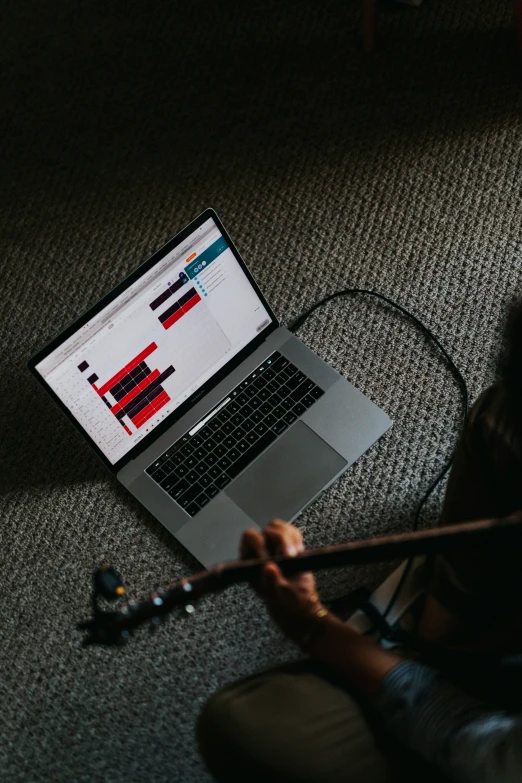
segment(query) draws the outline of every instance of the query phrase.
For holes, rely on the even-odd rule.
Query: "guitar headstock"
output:
[[[94,571],[92,586],[92,617],[78,624],[76,629],[88,632],[82,643],[84,647],[94,644],[102,644],[108,646],[122,646],[128,641],[137,627],[148,623],[152,632],[162,623],[164,617],[178,607],[182,610],[181,617],[189,617],[195,612],[194,603],[197,599],[210,590],[215,583],[219,570],[205,572],[189,580],[183,579],[167,589],[159,587],[149,594],[145,600],[138,602],[132,599],[126,599],[119,611],[102,610],[99,605],[99,598],[112,602],[124,596],[126,591],[121,578],[113,568],[104,565]]]

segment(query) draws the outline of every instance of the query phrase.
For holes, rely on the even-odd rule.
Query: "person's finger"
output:
[[[242,536],[240,544],[240,558],[249,559],[261,558],[269,556],[266,548],[264,536],[259,532],[254,529],[247,529]]]
[[[267,598],[275,598],[279,593],[281,589],[288,586],[288,582],[283,576],[281,571],[275,563],[269,563],[264,566],[261,579],[261,585],[263,593]]]
[[[280,520],[272,520],[268,526],[263,531],[267,544],[267,548],[271,554],[280,554],[290,556],[294,556],[305,549],[301,533],[296,527]]]

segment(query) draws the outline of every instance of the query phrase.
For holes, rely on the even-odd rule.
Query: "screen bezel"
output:
[[[246,358],[279,326],[277,319],[214,210],[208,208],[125,278],[121,283],[84,313],[27,362],[28,368],[50,395],[57,405],[83,436],[101,460],[112,473],[116,474],[127,464],[148,448],[154,441],[186,413],[197,401],[201,399]],[[138,443],[123,457],[113,464],[98,446],[38,371],[36,366],[73,334],[102,310],[186,239],[192,233],[210,218],[213,219],[257,295],[268,312],[271,322],[242,349],[175,410],[147,436]]]

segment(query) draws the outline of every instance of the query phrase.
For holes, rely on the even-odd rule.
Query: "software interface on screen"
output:
[[[209,219],[92,319],[36,366],[37,370],[110,461],[116,463],[270,323],[270,317],[213,220]]]

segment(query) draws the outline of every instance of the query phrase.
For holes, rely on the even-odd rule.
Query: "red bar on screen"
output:
[[[126,425],[124,425],[124,428],[126,432],[130,435],[132,435],[132,433],[128,426]]]
[[[113,407],[111,408],[111,412],[114,414],[118,413],[122,408],[142,391],[160,375],[160,371],[156,369],[144,379],[123,398]]]
[[[164,391],[157,397],[136,416],[132,420],[133,424],[138,428],[142,426],[147,421],[171,399],[165,391]]]
[[[184,313],[184,309],[180,308],[167,319],[163,324],[164,329],[167,329],[182,317]]]
[[[133,359],[121,370],[117,373],[99,389],[96,390],[100,396],[104,394],[112,388],[117,383],[137,366],[155,350],[157,349],[157,343],[153,342]]]
[[[185,313],[191,309],[193,307],[200,301],[201,301],[201,297],[196,293],[183,307],[183,312]]]

